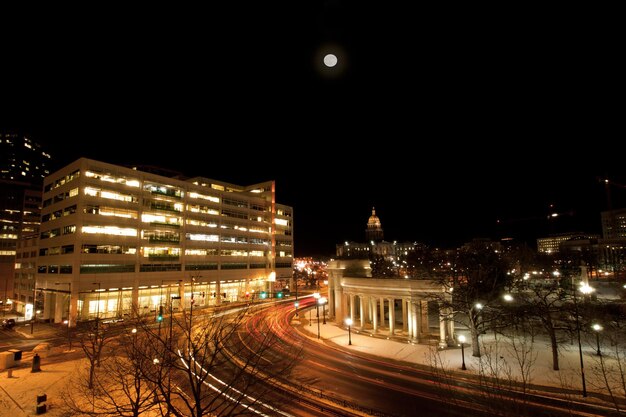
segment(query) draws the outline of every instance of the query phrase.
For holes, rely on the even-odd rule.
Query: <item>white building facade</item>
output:
[[[231,301],[253,300],[261,294],[271,296],[275,279],[290,279],[292,275],[293,243],[293,209],[275,202],[275,183],[271,181],[247,186],[241,186],[199,177],[186,180],[172,178],[92,160],[82,158],[45,178],[37,266],[36,297],[45,299],[41,318],[60,322],[69,317],[70,324],[95,318],[120,318],[137,313],[141,315],[157,314],[160,307],[177,309],[215,305]]]

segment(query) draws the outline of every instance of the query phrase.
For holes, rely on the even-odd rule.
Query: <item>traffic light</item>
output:
[[[283,293],[282,292],[278,292],[276,295],[277,298],[281,298],[283,297]]]
[[[159,306],[159,312],[157,317],[157,321],[160,322],[163,320],[163,314],[164,308],[163,306]]]
[[[265,299],[267,297],[267,293],[265,291],[261,291],[263,292],[260,292],[260,297],[261,299]]]
[[[246,298],[249,298],[250,297],[250,293],[248,292],[246,292],[245,295]]]

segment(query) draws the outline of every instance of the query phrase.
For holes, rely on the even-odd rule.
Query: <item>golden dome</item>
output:
[[[381,224],[380,219],[376,216],[375,209],[373,206],[372,210],[372,214],[369,218],[367,224],[368,228],[381,228]]]

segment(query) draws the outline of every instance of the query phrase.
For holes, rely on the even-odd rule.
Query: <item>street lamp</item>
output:
[[[71,325],[70,311],[71,307],[71,282],[63,283],[59,282],[55,282],[55,285],[68,285],[69,302],[68,303],[68,330]]]
[[[318,303],[322,305],[323,309],[323,324],[326,324],[325,315],[325,306],[327,302],[327,298],[325,297],[321,297],[320,299],[319,297]]]
[[[68,320],[64,320],[63,323],[67,325],[68,331],[68,341],[69,347],[68,352],[72,350],[71,333],[70,329],[71,329],[70,325],[70,321],[68,317]]]
[[[316,317],[317,319],[318,333],[317,337],[319,340],[320,336],[320,331],[319,312],[319,306],[321,295],[318,293],[320,292],[315,292],[313,295],[316,300]]]
[[[33,334],[34,322],[36,321],[37,315],[38,314],[40,314],[40,310],[35,310],[34,316],[33,317],[31,321],[31,329],[30,333]]]
[[[461,345],[462,357],[462,365],[461,369],[466,371],[466,367],[464,357],[464,344],[466,340],[466,338],[464,335],[460,335],[459,334],[458,339]]]
[[[345,322],[348,327],[349,343],[349,345],[352,345],[351,340],[351,325],[353,324],[353,320],[351,318],[347,318],[346,317]]]
[[[603,329],[603,327],[599,324],[595,323],[592,327],[596,334],[597,348],[597,353],[595,353],[599,356],[601,356],[600,342],[599,338],[599,334]]]

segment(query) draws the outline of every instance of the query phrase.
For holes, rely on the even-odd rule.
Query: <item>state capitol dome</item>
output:
[[[373,206],[372,211],[372,215],[368,218],[366,233],[366,237],[368,241],[379,241],[383,240],[383,231],[382,227],[381,222],[378,216],[376,216],[375,208]]]

